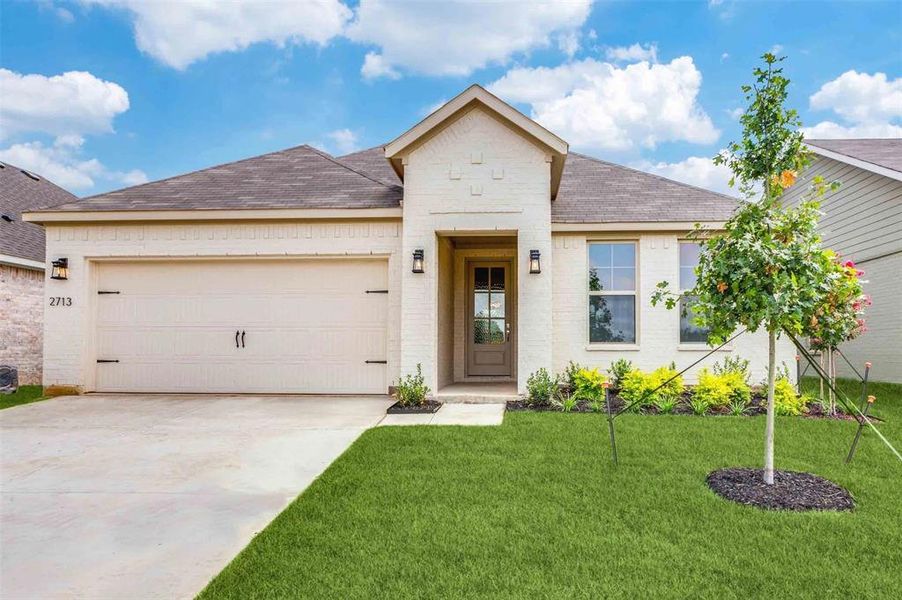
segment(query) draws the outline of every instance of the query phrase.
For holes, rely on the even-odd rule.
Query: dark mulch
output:
[[[433,400],[426,400],[423,404],[417,405],[402,406],[397,402],[387,409],[387,414],[428,414],[437,412],[443,403]]]
[[[774,485],[766,485],[763,481],[763,469],[741,468],[725,468],[710,473],[707,478],[708,485],[718,495],[734,502],[770,510],[786,510],[797,511],[820,510],[845,511],[854,509],[854,501],[852,495],[846,490],[833,482],[809,473],[789,471],[774,471]]]

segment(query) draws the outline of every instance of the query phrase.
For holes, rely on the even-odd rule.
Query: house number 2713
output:
[[[50,297],[50,307],[63,306],[72,306],[72,297]]]

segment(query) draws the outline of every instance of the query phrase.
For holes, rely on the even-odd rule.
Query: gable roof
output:
[[[457,96],[445,103],[407,131],[385,146],[385,158],[389,159],[392,167],[403,182],[404,176],[403,154],[420,141],[454,121],[459,116],[477,106],[481,106],[532,141],[547,148],[552,157],[551,174],[551,199],[556,197],[564,164],[568,150],[567,142],[477,84],[473,84]]]
[[[735,198],[570,151],[564,167],[558,197],[552,203],[552,222],[559,223],[679,222],[716,222],[728,220],[740,202]],[[394,172],[384,158],[381,147],[375,147],[337,158],[379,179],[394,177]]]
[[[0,260],[9,257],[44,263],[45,259],[45,235],[43,227],[22,220],[21,213],[75,200],[76,196],[50,182],[41,176],[24,170],[10,164],[0,162],[0,212],[3,216],[0,220]],[[24,265],[13,260],[5,259],[9,262]],[[35,267],[39,265],[27,265]]]
[[[397,208],[403,195],[401,186],[382,181],[339,161],[325,153],[307,145],[297,147],[207,168],[186,174],[94,196],[54,207],[52,211],[215,210],[276,209],[282,208],[331,209]]]
[[[813,139],[804,141],[812,151],[820,155],[902,181],[902,139],[874,139]]]

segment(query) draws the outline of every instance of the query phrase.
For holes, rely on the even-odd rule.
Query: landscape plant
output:
[[[741,86],[749,104],[740,119],[742,126],[742,140],[730,143],[713,161],[732,170],[731,185],[737,186],[745,199],[720,233],[708,234],[697,226],[692,236],[702,241],[695,288],[684,293],[693,299],[694,323],[709,330],[710,344],[721,344],[741,328],[753,332],[763,328],[768,334],[768,374],[763,481],[768,485],[774,482],[774,443],[776,368],[776,341],[782,332],[838,341],[854,337],[864,325],[860,313],[864,300],[857,273],[839,262],[834,252],[822,248],[817,229],[820,196],[839,185],[815,176],[804,198],[795,206],[784,206],[781,199],[784,190],[794,184],[798,173],[813,161],[811,152],[804,146],[800,120],[795,110],[785,108],[789,82],[779,64],[785,59],[765,52],[762,66],[754,70],[754,84]],[[681,295],[670,291],[667,281],[659,283],[651,303],[665,302],[668,308],[676,307]]]
[[[711,372],[707,369],[702,369],[699,374],[697,383],[693,391],[692,397],[706,404],[710,407],[725,407],[735,400],[739,402],[749,403],[751,398],[751,389],[747,382],[743,371],[723,371],[719,374]]]
[[[399,379],[396,385],[395,394],[398,404],[402,406],[418,406],[425,403],[428,395],[431,390],[426,384],[422,372],[421,364],[417,364],[416,374],[409,374]]]
[[[747,382],[750,376],[750,361],[739,356],[731,357],[726,355],[721,362],[715,362],[712,366],[713,372],[718,375],[733,372],[741,374]]]
[[[559,377],[550,375],[548,371],[544,368],[540,368],[529,376],[527,380],[527,392],[526,403],[531,406],[549,406],[554,402],[559,393]]]
[[[563,383],[565,383],[571,391],[576,388],[576,382],[577,374],[584,368],[582,365],[571,360],[562,375]]]
[[[610,378],[612,387],[616,389],[620,388],[622,380],[628,373],[634,369],[632,362],[629,360],[621,358],[614,361],[608,369],[607,372]]]
[[[646,373],[638,369],[631,370],[623,377],[619,394],[627,405],[635,403],[634,410],[650,405],[656,405],[660,403],[665,405],[671,400],[676,404],[683,391],[684,387],[682,379],[673,367],[661,367],[650,373]]]
[[[795,387],[787,377],[780,377],[775,381],[774,400],[774,409],[777,415],[784,416],[797,416],[807,412],[807,405],[811,400],[810,396],[798,394]]]

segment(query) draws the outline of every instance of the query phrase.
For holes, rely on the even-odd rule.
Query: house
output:
[[[856,339],[841,345],[840,350],[860,373],[866,360],[873,363],[871,377],[877,380],[902,383],[902,303],[899,299],[902,294],[902,139],[840,139],[828,140],[812,139],[805,142],[817,159],[802,175],[799,182],[787,190],[786,197],[789,202],[796,202],[805,192],[812,177],[821,176],[826,181],[841,181],[840,189],[826,195],[822,203],[821,233],[825,245],[837,251],[844,259],[853,261],[865,274],[863,287],[874,303],[865,312],[867,332]],[[855,376],[853,372],[843,359],[837,358],[838,376]]]
[[[400,375],[422,369],[428,385],[446,400],[525,391],[527,377],[540,368],[562,370],[570,360],[603,368],[620,357],[648,370],[672,362],[685,368],[706,352],[705,336],[673,311],[649,305],[655,283],[667,279],[691,286],[697,247],[684,238],[696,221],[717,228],[733,213],[734,199],[568,151],[568,143],[478,86],[472,86],[385,146],[335,158],[307,145],[88,198],[29,215],[47,228],[48,258],[68,260],[68,280],[49,282],[45,332],[45,385],[82,391],[384,393]],[[752,360],[756,381],[764,377],[767,351],[765,334],[743,335],[725,351]],[[792,366],[795,354],[787,342],[781,345],[779,359]]]
[[[41,226],[22,221],[22,212],[73,201],[76,197],[38,175],[0,161],[0,364],[15,367],[18,371],[19,385],[41,384],[45,254],[44,230]]]

